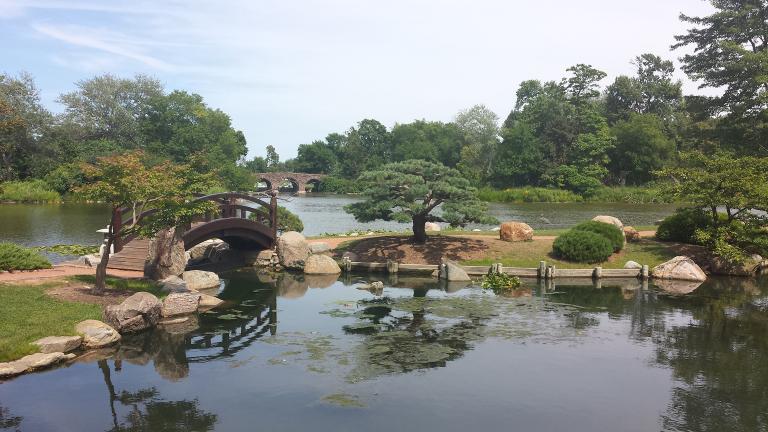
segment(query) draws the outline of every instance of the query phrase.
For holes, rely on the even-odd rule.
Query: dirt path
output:
[[[50,279],[62,278],[70,276],[83,275],[95,275],[95,268],[68,264],[55,265],[53,269],[46,269],[31,271],[21,271],[10,273],[11,272],[0,273],[0,283],[7,282],[37,283]],[[131,278],[143,278],[143,272],[109,269],[107,273],[111,276],[130,279]]]

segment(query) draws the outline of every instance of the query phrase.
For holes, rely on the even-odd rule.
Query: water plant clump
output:
[[[481,287],[486,290],[490,290],[496,293],[511,291],[521,286],[521,282],[518,277],[509,275],[505,273],[490,272],[482,278]]]
[[[58,245],[43,246],[39,246],[32,248],[40,252],[53,253],[61,255],[76,256],[95,254],[99,252],[99,246],[97,245],[64,244],[56,244]]]

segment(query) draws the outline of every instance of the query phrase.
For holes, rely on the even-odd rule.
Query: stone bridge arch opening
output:
[[[285,172],[274,172],[272,173],[257,173],[256,175],[259,181],[256,185],[257,190],[261,191],[270,190],[277,190],[284,193],[304,194],[309,191],[318,191],[320,184],[327,175],[323,174]]]

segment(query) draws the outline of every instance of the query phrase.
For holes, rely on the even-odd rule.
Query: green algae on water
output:
[[[366,405],[361,402],[357,396],[344,393],[336,393],[334,394],[327,395],[322,398],[323,402],[341,407],[348,408],[364,408]]]

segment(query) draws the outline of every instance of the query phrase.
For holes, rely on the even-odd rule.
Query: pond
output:
[[[548,285],[532,280],[509,296],[498,296],[475,287],[446,286],[429,279],[405,277],[386,279],[381,297],[357,288],[378,277],[365,275],[336,277],[272,276],[245,269],[223,274],[226,283],[219,296],[228,301],[228,309],[201,314],[197,320],[124,338],[119,347],[91,354],[70,366],[0,382],[0,428],[40,431],[159,430],[377,431],[382,430],[464,431],[468,430],[581,431],[611,430],[632,431],[768,431],[768,361],[768,282],[754,279],[712,279],[687,296],[672,296],[634,280],[603,281],[600,286],[564,281]]]
[[[94,245],[100,243],[102,236],[95,231],[104,227],[110,218],[108,206],[76,203],[54,205],[14,204],[0,204],[0,241],[10,241],[26,245],[80,244]],[[651,225],[656,221],[674,212],[675,205],[644,204],[545,203],[501,204],[494,203],[490,205],[490,213],[500,220],[517,220],[526,222],[536,229],[549,228],[561,228],[571,226],[600,214],[608,214],[618,217],[628,225]],[[281,196],[280,204],[297,214],[304,221],[304,235],[311,236],[327,233],[342,233],[354,230],[410,230],[410,224],[378,221],[370,223],[360,223],[343,210],[344,206],[360,200],[357,196],[309,194],[305,196]],[[60,261],[62,257],[52,256],[53,261]]]

